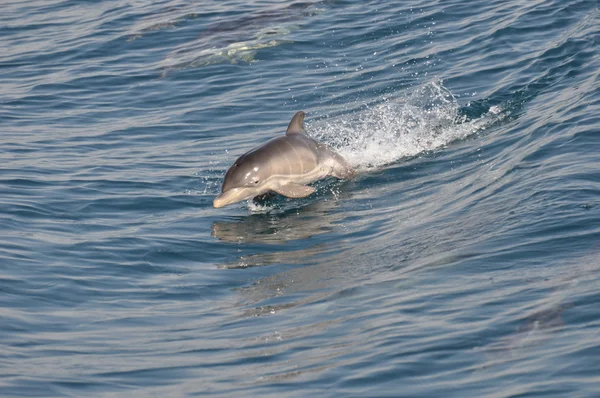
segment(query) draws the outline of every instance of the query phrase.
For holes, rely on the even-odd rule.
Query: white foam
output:
[[[402,99],[386,99],[381,103],[354,114],[326,119],[310,125],[309,133],[318,140],[330,144],[355,167],[360,170],[368,170],[395,162],[402,158],[441,148],[453,141],[464,138],[487,127],[501,117],[501,110],[497,105],[493,110],[476,119],[468,120],[459,114],[459,105],[454,95],[439,82],[430,82],[418,88]]]
[[[261,204],[256,202],[252,200],[248,200],[247,202],[247,206],[250,213],[255,214],[264,214],[268,213],[274,209],[275,208],[271,205],[267,204]]]

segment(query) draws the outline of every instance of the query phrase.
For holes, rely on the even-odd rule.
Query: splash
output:
[[[248,209],[251,214],[266,214],[277,208],[271,203],[259,203],[252,200],[248,200],[246,201]]]
[[[350,161],[359,171],[366,171],[393,163],[401,159],[442,148],[454,141],[465,138],[483,129],[496,122],[504,116],[502,108],[498,105],[477,118],[470,119],[462,113],[457,100],[454,95],[439,82],[430,82],[418,88],[403,99],[384,99],[382,103],[368,108],[353,115],[328,119],[315,123],[308,129],[311,135],[320,141],[327,142]]]

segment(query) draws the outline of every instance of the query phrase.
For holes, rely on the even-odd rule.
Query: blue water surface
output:
[[[226,396],[231,397],[600,397],[600,14],[597,0],[295,1],[11,0],[0,5],[0,397]],[[273,198],[262,204],[244,202],[220,209],[211,207],[224,175],[237,156],[281,133],[297,110],[307,111],[307,133],[339,150],[360,172],[350,181],[325,180],[316,184],[317,192],[305,199]]]

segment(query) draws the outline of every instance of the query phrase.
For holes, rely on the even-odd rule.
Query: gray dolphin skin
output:
[[[318,142],[309,137],[304,130],[304,121],[305,113],[301,111],[295,114],[290,123],[284,136],[277,137],[250,151],[239,157],[226,173],[222,187],[222,193],[214,199],[213,206],[218,208],[268,193],[272,191],[290,198],[300,198],[308,196],[313,193],[316,189],[306,184],[331,176],[341,179],[349,179],[355,174],[351,165],[340,155],[326,145]]]

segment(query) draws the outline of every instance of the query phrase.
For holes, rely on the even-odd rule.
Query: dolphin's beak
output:
[[[251,194],[247,188],[234,188],[220,194],[214,199],[213,204],[214,208],[220,208],[255,196]]]
[[[221,193],[214,199],[213,203],[213,207],[216,208],[220,208],[226,206],[227,204],[234,203],[232,202],[228,202],[226,196],[227,196],[226,193]]]

